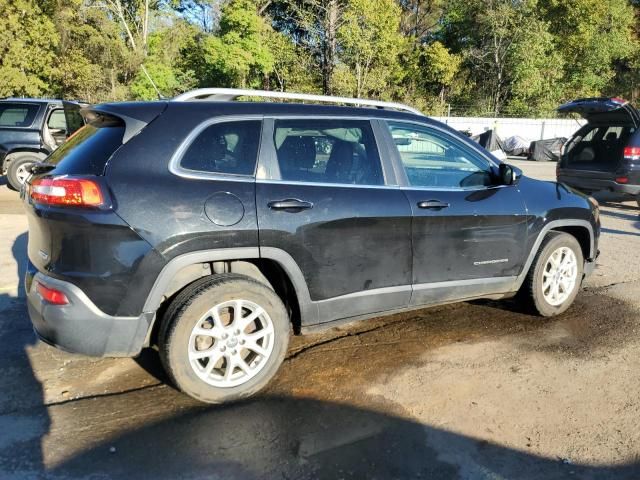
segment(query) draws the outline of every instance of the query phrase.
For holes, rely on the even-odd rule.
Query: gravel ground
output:
[[[275,381],[263,395],[245,403],[222,407],[204,407],[166,385],[156,354],[150,350],[137,359],[90,359],[61,352],[34,340],[17,280],[20,274],[16,259],[24,258],[26,222],[16,195],[0,185],[0,379],[0,478],[100,479],[105,478],[427,478],[460,479],[640,478],[640,399],[640,342],[636,334],[640,324],[640,267],[637,252],[640,245],[640,219],[636,205],[601,196],[603,230],[598,268],[569,312],[550,320],[522,314],[515,303],[480,301],[430,309],[374,320],[320,334],[294,339],[289,356]],[[533,177],[553,180],[554,164],[513,161]]]

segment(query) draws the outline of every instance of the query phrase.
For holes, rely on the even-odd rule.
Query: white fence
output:
[[[471,117],[433,117],[434,119],[447,124],[456,130],[465,131],[470,131],[473,135],[477,135],[494,128],[503,140],[512,136],[519,136],[528,141],[561,137],[569,137],[583,125],[586,121],[573,119],[540,119],[518,118],[493,118]]]

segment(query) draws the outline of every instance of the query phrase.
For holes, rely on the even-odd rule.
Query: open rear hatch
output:
[[[583,98],[566,103],[558,108],[559,113],[575,113],[587,120],[587,124],[580,128],[565,145],[561,159],[558,166],[564,175],[574,175],[580,177],[615,178],[615,173],[623,166],[624,156],[624,150],[640,124],[640,112],[627,101],[616,98]]]
[[[636,108],[632,106],[629,102],[618,98],[608,98],[601,97],[597,98],[584,98],[571,101],[560,106],[557,111],[564,114],[575,113],[580,115],[591,124],[606,125],[620,125],[631,124],[637,128],[640,124],[640,114]]]

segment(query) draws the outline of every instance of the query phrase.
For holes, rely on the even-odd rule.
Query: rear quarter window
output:
[[[4,103],[0,105],[0,127],[21,127],[23,128],[31,126],[41,106],[34,104]]]
[[[261,130],[261,121],[254,120],[215,123],[203,129],[187,148],[180,161],[180,167],[185,170],[213,174],[253,175],[256,166]]]
[[[117,122],[111,125],[98,127],[88,124],[77,131],[64,143],[47,158],[47,163],[56,165],[55,174],[62,174],[102,175],[107,161],[122,144],[125,128],[124,124]]]

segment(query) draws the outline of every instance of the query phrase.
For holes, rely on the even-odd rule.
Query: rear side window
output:
[[[284,120],[275,122],[274,141],[282,180],[307,182],[364,185],[382,185],[384,181],[379,157],[373,133],[369,122],[357,120],[308,120]]]
[[[3,103],[2,103],[0,106],[0,127],[27,127],[31,126],[39,110],[40,106],[36,104]]]
[[[122,144],[125,127],[121,122],[115,121],[100,127],[88,124],[77,131],[64,143],[47,158],[47,163],[56,165],[56,174],[83,174],[102,175],[107,161]]]
[[[213,124],[203,130],[188,147],[181,159],[180,166],[184,169],[198,172],[241,175],[253,175],[255,170],[261,131],[261,121],[238,121]]]

